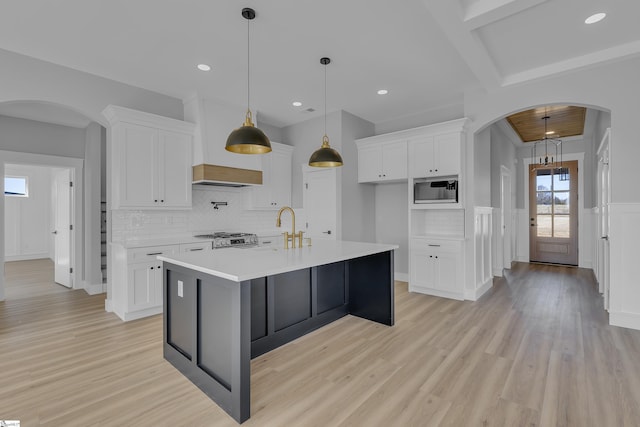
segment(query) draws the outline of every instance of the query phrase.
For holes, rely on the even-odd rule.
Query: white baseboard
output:
[[[476,301],[492,288],[493,282],[493,278],[491,278],[485,283],[473,291],[471,291],[465,292],[465,299],[467,300]]]
[[[110,299],[106,299],[105,302],[105,311],[108,312],[113,312],[113,310],[112,301]]]
[[[636,313],[616,312],[609,312],[609,324],[615,326],[623,327],[638,330],[640,330],[640,314]]]
[[[398,281],[408,282],[409,280],[409,275],[406,273],[404,273],[394,272],[394,279]]]
[[[458,300],[464,300],[464,293],[452,292],[440,290],[418,286],[413,286],[409,285],[409,292],[413,292],[425,294],[440,297],[448,298]]]
[[[502,277],[503,275],[503,269],[495,268],[495,266],[492,270],[493,276],[496,277]]]
[[[103,289],[103,284],[101,283],[94,284],[88,283],[85,282],[84,287],[85,292],[90,295],[95,295],[100,294],[105,292]]]
[[[29,260],[44,259],[49,258],[49,254],[47,253],[36,253],[38,254],[34,254],[12,255],[5,255],[4,261],[6,262],[15,261],[24,261]]]
[[[517,261],[520,262],[524,262],[526,263],[531,261],[529,259],[525,257],[519,256],[518,258],[517,256]]]

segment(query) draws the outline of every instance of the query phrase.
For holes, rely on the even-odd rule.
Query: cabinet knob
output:
[[[159,200],[155,199],[154,202],[157,203],[158,201]]]
[[[155,268],[153,266],[149,268],[152,270]]]
[[[435,169],[435,172],[438,172],[438,169]]]
[[[164,200],[161,200],[161,203],[164,203]]]

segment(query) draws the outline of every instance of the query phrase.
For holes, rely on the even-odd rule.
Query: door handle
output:
[[[603,236],[602,235],[601,239],[607,241],[609,240],[609,236],[607,235]]]
[[[55,235],[56,233],[57,235],[57,230],[55,230],[50,233]]]
[[[332,234],[331,230],[329,230],[325,232],[321,232],[324,234],[328,234],[331,235]]]

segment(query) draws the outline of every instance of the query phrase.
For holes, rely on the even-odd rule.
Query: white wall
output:
[[[9,261],[46,258],[51,256],[50,249],[51,185],[51,168],[23,165],[5,165],[5,175],[27,177],[29,197],[17,197],[5,196],[5,216],[4,220],[5,234],[4,238],[5,250],[5,261]]]
[[[610,320],[612,324],[640,329],[640,289],[637,285],[635,262],[640,254],[637,248],[637,237],[640,233],[640,188],[637,184],[639,177],[636,160],[640,157],[640,145],[637,122],[640,93],[640,59],[638,57],[560,75],[525,84],[505,88],[489,93],[482,91],[469,91],[465,97],[465,116],[475,118],[471,125],[467,145],[468,156],[474,156],[474,140],[476,132],[513,112],[540,105],[559,104],[584,105],[611,111],[611,170],[612,198],[610,243],[611,247],[611,293]],[[467,226],[472,227],[473,218],[467,218]]]

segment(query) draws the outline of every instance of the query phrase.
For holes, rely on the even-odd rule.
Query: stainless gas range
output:
[[[193,237],[213,240],[212,241],[212,248],[215,249],[230,247],[247,246],[254,246],[258,244],[258,238],[256,234],[235,232],[213,232],[215,233],[196,235]]]

